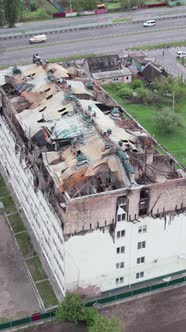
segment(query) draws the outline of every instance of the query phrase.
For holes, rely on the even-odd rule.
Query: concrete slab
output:
[[[30,280],[27,274],[23,258],[18,249],[14,238],[10,230],[8,225],[3,216],[0,216],[0,318],[9,318],[22,317],[40,311],[39,305]]]

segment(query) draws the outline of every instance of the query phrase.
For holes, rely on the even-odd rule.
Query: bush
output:
[[[148,103],[150,102],[152,97],[152,93],[147,89],[143,87],[138,88],[136,90],[137,96],[140,102],[144,103]]]
[[[123,87],[119,89],[117,94],[118,94],[119,97],[124,98],[128,98],[132,96],[133,94],[132,88],[128,85],[124,85]]]
[[[121,332],[122,330],[121,321],[116,318],[108,319],[100,315],[98,315],[94,325],[89,328],[89,332]]]
[[[132,88],[135,89],[144,87],[144,81],[143,81],[139,79],[134,79],[131,84]]]

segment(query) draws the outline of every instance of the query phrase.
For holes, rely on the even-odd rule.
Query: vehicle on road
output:
[[[149,27],[157,25],[156,24],[156,20],[148,20],[146,21],[145,21],[143,25],[145,26],[143,27]]]
[[[29,41],[30,44],[37,43],[41,43],[46,42],[47,38],[45,34],[41,34],[43,35],[37,35],[30,38]]]
[[[186,51],[180,51],[182,50],[178,51],[177,52],[176,54],[177,58],[182,58],[186,57]]]

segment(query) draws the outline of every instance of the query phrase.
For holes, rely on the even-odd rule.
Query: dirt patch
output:
[[[105,308],[106,309],[101,310],[102,314],[109,318],[114,315],[121,319],[124,324],[123,331],[128,332],[182,332],[186,331],[186,305],[185,307],[186,299],[186,286],[182,286],[166,291],[152,295],[147,296],[136,299]]]
[[[51,322],[51,323],[46,324],[36,327],[33,329],[25,330],[25,332],[62,332],[88,332],[87,328],[83,325],[78,325],[70,323],[55,322]]]

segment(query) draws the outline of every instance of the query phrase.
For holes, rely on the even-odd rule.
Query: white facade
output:
[[[52,274],[56,281],[61,292],[61,296],[63,296],[65,292],[65,286],[64,247],[64,240],[60,220],[53,211],[49,203],[40,190],[34,192],[33,177],[31,170],[26,165],[24,160],[20,161],[20,153],[15,153],[15,141],[12,134],[1,118],[0,119],[0,160],[3,167],[6,171],[12,186],[22,209],[33,232],[42,252],[50,267]]]
[[[103,233],[100,229],[82,236],[76,236],[72,237],[66,242],[66,280],[68,280],[67,287],[72,289],[77,287],[96,286],[103,291],[133,284],[184,270],[186,267],[186,218],[185,214],[176,215],[173,220],[168,215],[166,223],[164,219],[154,219],[150,217],[140,218],[138,223],[127,222],[125,213],[123,209],[119,207],[118,211],[114,242],[108,230]],[[67,251],[71,253],[69,258]]]
[[[104,291],[132,284],[183,270],[186,268],[186,217],[184,213],[177,215],[174,218],[167,216],[167,220],[149,217],[139,218],[139,222],[128,222],[125,211],[119,206],[116,218],[115,238],[112,237],[108,229],[103,230],[99,229],[83,235],[74,235],[64,242],[60,220],[56,215],[40,190],[34,191],[32,171],[26,166],[24,159],[20,163],[20,153],[15,154],[15,141],[13,135],[0,117],[0,157],[1,163],[9,175],[9,179],[32,230],[36,238],[41,250],[47,261],[53,275],[61,291],[61,296],[64,295],[66,289],[75,289],[79,287],[83,287],[94,286],[100,290]]]

